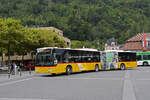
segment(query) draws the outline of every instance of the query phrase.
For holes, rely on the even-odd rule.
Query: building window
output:
[[[150,47],[150,41],[147,41],[147,46]]]
[[[115,42],[111,42],[111,46],[114,46],[115,44]]]

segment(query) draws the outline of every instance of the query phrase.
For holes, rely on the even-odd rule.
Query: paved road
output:
[[[108,71],[93,72],[75,73],[69,76],[63,75],[52,76],[50,75],[42,75],[37,74],[31,77],[27,77],[22,79],[8,81],[6,82],[0,82],[0,100],[149,100],[150,96],[150,67],[138,67],[140,68],[131,69],[123,71],[118,70]]]

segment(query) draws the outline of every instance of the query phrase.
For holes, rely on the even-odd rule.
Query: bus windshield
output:
[[[35,65],[38,66],[53,66],[54,65],[53,56],[48,52],[41,52],[43,53],[38,53],[36,56]]]

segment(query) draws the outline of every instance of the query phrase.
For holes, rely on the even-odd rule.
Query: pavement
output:
[[[16,72],[18,73],[14,75],[10,74],[7,74],[9,73],[5,70],[2,71],[1,69],[0,74],[0,84],[2,82],[15,80],[16,79],[20,79],[33,76],[35,73],[34,71],[21,71],[21,74],[20,72]]]
[[[49,74],[37,74],[35,73],[30,76],[26,73],[27,77],[24,77],[7,81],[0,82],[0,100],[149,100],[150,96],[149,94],[150,92],[150,67],[140,67],[136,68],[132,68],[124,71],[118,70],[105,71],[95,72],[79,72],[68,76],[64,74],[61,74],[53,76]]]

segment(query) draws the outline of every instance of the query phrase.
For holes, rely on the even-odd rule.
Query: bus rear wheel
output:
[[[52,73],[52,76],[55,76],[56,74],[57,73]]]
[[[72,67],[71,66],[67,66],[66,69],[66,74],[69,75],[72,73]]]
[[[99,66],[97,65],[95,65],[95,72],[98,72],[99,70]]]
[[[148,63],[146,62],[143,63],[144,66],[148,66]]]
[[[120,67],[121,70],[125,70],[126,69],[125,64],[121,64]]]

